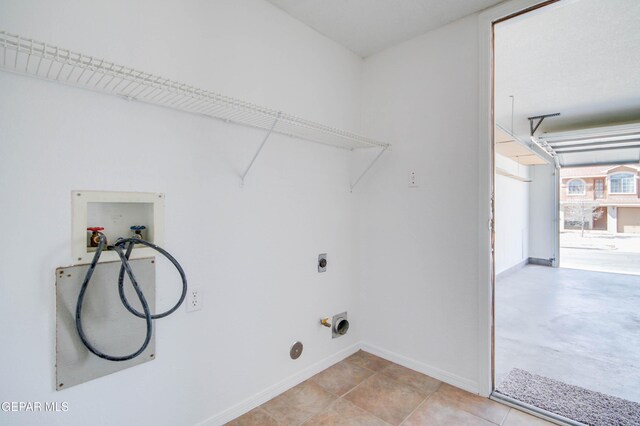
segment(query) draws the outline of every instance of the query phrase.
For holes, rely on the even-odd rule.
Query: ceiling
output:
[[[295,0],[267,0],[292,16],[362,57],[366,57],[396,44],[414,37],[458,19],[499,3],[504,0]]]
[[[540,137],[546,132],[558,132],[640,121],[640,18],[640,0],[563,0],[558,3],[498,24],[495,29],[495,112],[496,122],[522,140],[528,140],[530,136],[529,122],[526,117],[559,112],[560,116],[545,119],[536,133]],[[619,149],[587,154],[583,152],[580,156],[563,155],[564,166],[578,161],[607,162],[639,160],[640,149]]]

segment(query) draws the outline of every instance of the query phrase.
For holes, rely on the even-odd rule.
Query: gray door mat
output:
[[[640,403],[627,400],[565,383],[516,368],[511,370],[496,390],[500,393],[522,402],[585,424],[595,426],[640,426]]]

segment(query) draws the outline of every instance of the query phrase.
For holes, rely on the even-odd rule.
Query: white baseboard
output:
[[[235,405],[201,422],[196,426],[217,426],[222,425],[240,416],[304,381],[323,370],[339,362],[361,349],[395,363],[427,375],[441,381],[475,394],[479,393],[478,383],[396,353],[361,341],[342,350],[271,386]]]
[[[525,258],[519,262],[503,271],[496,274],[496,280],[499,280],[504,278],[518,271],[523,268],[529,264],[529,258]]]
[[[257,407],[289,389],[301,383],[316,374],[333,365],[358,351],[361,347],[361,343],[356,343],[334,354],[279,382],[248,398],[232,407],[217,414],[201,422],[196,426],[217,426],[222,425],[236,418]]]
[[[368,352],[403,366],[419,372],[451,385],[475,394],[479,394],[479,386],[477,382],[456,375],[432,366],[379,347],[365,343],[361,343],[360,347],[364,351]]]

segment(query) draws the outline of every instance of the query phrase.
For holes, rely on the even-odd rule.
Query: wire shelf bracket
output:
[[[257,150],[248,166],[244,172],[241,177],[241,186],[244,187],[245,179],[253,165],[259,155],[274,129],[281,115],[280,111],[277,116],[272,125],[266,134],[262,142]]]
[[[353,192],[353,190],[356,186],[367,173],[380,158],[387,150],[390,147],[389,146],[383,147],[382,147],[380,151],[377,155],[370,163],[354,182],[355,183],[351,184],[350,191]]]
[[[272,132],[351,151],[365,148],[381,148],[383,153],[391,145],[380,141],[272,109],[210,91],[101,59],[0,30],[0,70],[20,74],[149,104],[241,125],[262,129],[268,132],[256,154],[242,176],[244,180]],[[361,180],[361,175],[351,189]]]

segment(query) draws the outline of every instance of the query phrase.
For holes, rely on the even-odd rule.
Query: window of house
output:
[[[585,182],[581,179],[574,179],[568,182],[568,194],[571,195],[584,195],[585,193],[586,187]]]
[[[600,198],[604,198],[604,179],[596,179],[595,182],[595,197],[599,199]]]
[[[610,185],[609,192],[613,194],[632,194],[636,193],[636,179],[634,174],[630,173],[617,173],[610,176]]]

